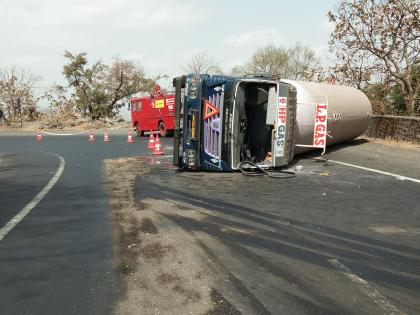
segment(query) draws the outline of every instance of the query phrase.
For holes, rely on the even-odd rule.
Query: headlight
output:
[[[196,160],[196,154],[195,150],[188,149],[187,151],[186,149],[187,157],[187,162],[188,166],[191,166],[189,167],[195,166]]]
[[[197,98],[198,93],[197,89],[198,89],[197,85],[197,81],[193,80],[192,80],[189,85],[188,90],[188,96],[190,100]]]

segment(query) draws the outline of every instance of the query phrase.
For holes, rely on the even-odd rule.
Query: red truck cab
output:
[[[132,124],[136,131],[138,136],[143,136],[145,131],[153,131],[158,130],[161,137],[173,134],[174,126],[174,116],[175,98],[174,94],[166,94],[161,91],[159,86],[152,91],[150,95],[131,98],[130,101],[130,105]]]

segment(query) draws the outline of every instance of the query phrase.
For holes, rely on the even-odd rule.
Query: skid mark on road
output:
[[[420,179],[413,178],[400,175],[375,169],[365,167],[353,164],[338,161],[329,159],[319,158],[315,158],[316,160],[320,160],[334,163],[347,166],[364,170],[381,174],[394,177],[395,178],[402,181],[411,181],[420,184]]]
[[[329,259],[328,262],[335,268],[342,273],[345,277],[358,286],[363,293],[369,297],[385,311],[385,314],[400,315],[406,314],[398,309],[393,305],[381,294],[374,288],[365,280],[359,277],[355,274],[346,266],[336,259]]]
[[[64,158],[54,153],[49,152],[39,151],[45,153],[50,154],[56,157],[61,161],[59,167],[53,176],[42,190],[18,213],[8,222],[0,230],[0,241],[12,230],[31,212],[33,208],[37,206],[39,203],[52,188],[57,182],[62,174],[65,166],[65,162]]]

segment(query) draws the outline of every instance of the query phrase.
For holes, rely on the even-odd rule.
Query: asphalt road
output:
[[[215,261],[219,275],[219,290],[239,310],[245,303],[256,314],[420,314],[420,183],[335,163],[316,160],[311,156],[297,157],[293,167],[303,167],[296,178],[276,179],[265,177],[249,177],[238,174],[190,173],[161,168],[136,180],[137,199],[165,199],[179,205],[177,214],[162,215],[189,232],[211,261]],[[324,158],[420,179],[420,151],[397,149],[358,140],[346,145],[332,148]],[[188,216],[192,210],[203,214],[205,219]],[[242,301],[237,300],[232,292],[236,290]]]
[[[192,235],[202,249],[215,263],[220,276],[219,292],[229,299],[233,289],[240,293],[241,301],[229,300],[234,306],[245,302],[254,314],[418,314],[420,310],[420,184],[386,175],[335,163],[316,160],[311,156],[297,157],[293,167],[303,166],[297,177],[282,180],[263,177],[246,177],[240,174],[188,173],[162,167],[136,179],[137,199],[151,198],[174,200],[182,209],[205,212],[205,220],[169,214],[165,217]],[[104,144],[98,133],[96,143],[88,144],[86,136],[44,136],[42,143],[37,143],[34,136],[0,136],[0,228],[29,203],[50,180],[60,166],[60,160],[52,152],[62,157],[65,162],[64,171],[56,184],[25,218],[0,241],[0,314],[109,314],[121,296],[123,284],[115,262],[114,241],[111,213],[104,188],[103,159],[147,154],[146,139],[131,145],[125,143],[126,134],[112,135],[112,143]],[[420,179],[420,152],[393,148],[360,141],[328,150],[326,158]],[[166,149],[171,139],[163,139]]]
[[[97,140],[95,144],[88,144],[87,135],[71,136],[52,136],[44,135],[44,141],[37,143],[34,135],[22,136],[0,135],[0,228],[27,205],[43,188],[55,173],[60,164],[59,158],[46,152],[51,152],[63,157],[65,164],[64,171],[56,184],[24,219],[0,241],[0,314],[108,314],[112,312],[113,305],[121,293],[121,279],[113,260],[113,230],[107,197],[104,189],[103,166],[102,159],[123,156],[133,156],[146,154],[145,143],[139,141],[133,144],[124,143],[127,135],[123,132],[117,135],[112,134],[112,143],[104,144],[100,134],[96,134]]]

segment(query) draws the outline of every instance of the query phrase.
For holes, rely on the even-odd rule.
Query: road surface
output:
[[[64,170],[58,181],[45,196],[20,223],[15,226],[0,242],[0,314],[108,314],[112,312],[114,303],[121,295],[121,279],[120,274],[113,261],[113,227],[106,193],[104,189],[103,159],[121,156],[133,156],[146,154],[145,143],[139,142],[132,144],[125,143],[127,135],[123,133],[115,134],[111,133],[112,141],[108,145],[102,142],[102,135],[98,133],[94,144],[89,144],[87,134],[72,136],[58,136],[44,135],[44,140],[39,143],[35,141],[35,135],[22,136],[0,135],[0,229],[31,202],[53,177],[60,165],[60,159],[52,153],[62,157],[65,162]]]
[[[300,169],[295,178],[275,179],[264,177],[247,177],[239,174],[190,173],[177,171],[157,158],[149,158],[146,137],[132,145],[125,143],[126,134],[112,134],[112,143],[104,144],[98,133],[96,143],[88,144],[87,135],[67,136],[45,136],[41,143],[37,143],[34,136],[0,136],[0,229],[30,204],[33,208],[0,239],[0,314],[107,314],[115,312],[140,313],[130,289],[161,299],[145,313],[156,313],[162,303],[161,314],[174,312],[176,303],[195,314],[280,314],[416,314],[420,312],[420,183],[420,152],[373,144],[360,140],[330,149],[324,158],[331,161],[316,160],[313,155],[298,157],[291,167]],[[125,207],[117,199],[130,199],[132,190],[133,203],[124,211],[130,211],[142,221],[132,221],[131,229],[126,234],[115,219],[116,207]],[[103,161],[124,157],[144,156],[142,170],[123,168],[125,160],[111,165],[105,173]],[[153,281],[154,272],[164,267],[167,272],[156,274],[156,283],[145,289],[143,281]],[[39,202],[31,203],[49,183],[53,183]],[[170,155],[170,139],[163,139],[165,154]],[[126,186],[121,180],[124,172],[131,177]],[[151,279],[134,278],[139,271]],[[127,256],[128,249],[136,254]],[[121,300],[129,304],[120,307]]]

